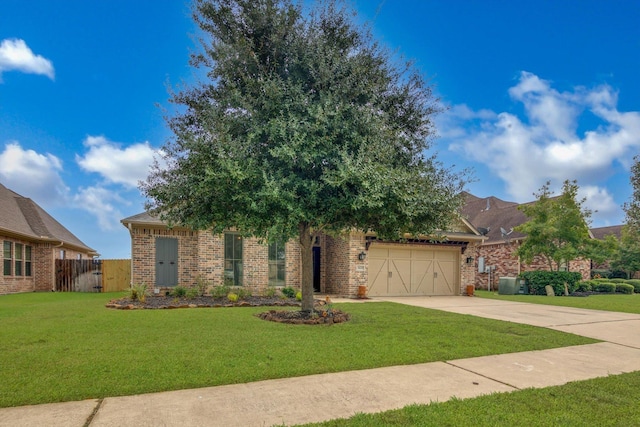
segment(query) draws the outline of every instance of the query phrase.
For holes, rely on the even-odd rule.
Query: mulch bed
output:
[[[115,299],[106,304],[107,308],[126,310],[147,309],[209,308],[236,307],[300,307],[302,303],[292,298],[249,297],[236,302],[231,302],[225,297],[202,296],[193,298],[179,298],[168,296],[149,296],[142,302],[128,298]],[[327,306],[326,300],[315,300],[315,306],[313,312],[309,313],[298,310],[273,310],[255,315],[261,319],[280,323],[301,324],[329,324],[340,323],[350,320],[350,315],[339,310]]]

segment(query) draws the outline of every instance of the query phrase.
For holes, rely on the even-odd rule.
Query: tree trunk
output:
[[[310,227],[308,223],[299,223],[299,238],[301,249],[302,273],[302,281],[301,285],[302,299],[302,305],[301,310],[304,312],[312,312],[313,308],[313,262],[312,258],[313,240]]]

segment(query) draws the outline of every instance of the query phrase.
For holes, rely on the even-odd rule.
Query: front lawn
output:
[[[54,293],[0,295],[0,407],[84,399],[218,385],[331,372],[446,360],[591,343],[595,340],[541,328],[390,303],[336,304],[337,308],[351,313],[353,319],[347,323],[329,326],[288,325],[263,321],[253,315],[268,308],[214,308],[159,310],[114,310],[103,307],[108,301],[122,294]]]
[[[531,303],[571,307],[587,309],[622,312],[640,314],[640,294],[625,295],[621,294],[605,294],[591,295],[583,297],[565,296],[553,296],[551,297],[539,295],[500,295],[496,292],[492,291],[476,290],[474,295],[484,298],[496,299],[510,301]]]
[[[463,400],[453,399],[447,402],[408,406],[404,408],[375,414],[359,414],[349,419],[341,419],[315,424],[306,424],[307,427],[344,427],[443,426],[475,426],[479,427],[514,426],[540,427],[569,426],[638,426],[640,418],[640,371],[625,374],[575,382],[563,385],[539,389],[529,389],[508,393],[500,393]]]

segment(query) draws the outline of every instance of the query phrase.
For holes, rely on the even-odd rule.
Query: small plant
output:
[[[591,281],[582,281],[578,283],[576,287],[575,292],[588,292],[592,291],[595,282]]]
[[[264,292],[264,296],[267,298],[271,298],[275,297],[276,293],[276,288],[272,287],[268,287]]]
[[[141,284],[132,284],[128,291],[128,297],[133,301],[139,301],[142,303],[144,303],[146,299],[147,285],[143,283]]]
[[[222,285],[223,286],[218,285],[220,286],[215,286],[211,289],[210,293],[212,297],[218,298],[222,298],[226,296],[230,293],[230,288],[231,287]]]
[[[285,297],[290,298],[294,298],[296,294],[296,292],[294,288],[290,287],[283,287],[281,291]]]
[[[198,296],[204,296],[209,286],[209,283],[204,276],[200,275],[196,278],[196,283],[195,287],[197,288],[198,292]]]
[[[615,292],[617,293],[628,294],[633,294],[634,292],[634,286],[630,284],[624,283],[617,283],[616,286]]]
[[[252,294],[250,290],[245,288],[239,287],[233,289],[233,293],[237,294],[239,300],[243,300],[252,296]]]
[[[186,296],[187,294],[187,290],[186,286],[178,285],[174,287],[174,288],[171,292],[171,296],[175,297],[176,298],[182,298]]]
[[[295,296],[297,301],[302,301],[302,293],[299,291],[298,291]]]
[[[189,299],[194,299],[201,295],[200,290],[197,286],[193,286],[186,289],[185,297]]]
[[[227,295],[227,299],[231,302],[237,302],[239,298],[238,294],[231,292]]]

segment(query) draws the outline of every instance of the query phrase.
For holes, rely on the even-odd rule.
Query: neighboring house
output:
[[[603,240],[607,237],[605,236],[611,235],[615,236],[620,241],[623,225],[617,225],[615,226],[611,226],[595,228],[590,229],[590,230],[594,239]],[[591,269],[594,270],[592,274],[603,274],[603,270],[610,270],[610,265],[608,260],[604,262],[600,263],[591,262]]]
[[[0,294],[37,291],[51,291],[55,289],[55,260],[64,258],[75,259],[86,259],[97,255],[96,251],[87,246],[33,201],[10,190],[0,184],[0,240],[2,244],[2,259],[3,271],[0,277]]]
[[[313,249],[313,289],[317,292],[355,297],[360,286],[367,286],[369,296],[432,295],[459,295],[467,285],[473,284],[475,273],[472,263],[476,248],[483,238],[467,220],[460,220],[455,230],[445,233],[448,239],[445,243],[435,243],[429,239],[409,239],[404,243],[379,241],[373,233],[345,233],[344,237],[317,236]],[[201,279],[215,285],[227,284],[246,287],[257,293],[271,286],[287,286],[300,287],[301,277],[300,245],[294,240],[285,243],[263,244],[254,238],[246,238],[231,230],[220,235],[214,235],[208,231],[196,231],[182,227],[169,227],[163,222],[147,213],[142,213],[120,221],[129,229],[132,245],[132,283],[152,286],[155,293],[165,293],[177,285],[191,286]]]
[[[478,249],[475,266],[478,272],[475,278],[475,287],[479,289],[497,289],[500,277],[515,277],[523,271],[542,270],[548,270],[549,266],[542,257],[536,257],[531,264],[523,264],[519,258],[514,253],[526,236],[514,230],[514,228],[528,221],[526,215],[518,209],[519,203],[504,201],[492,196],[484,198],[480,198],[465,192],[466,201],[462,211],[464,217],[486,238]],[[590,278],[590,260],[579,259],[569,262],[568,271],[580,272],[585,280]]]

